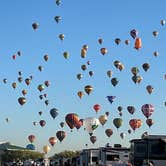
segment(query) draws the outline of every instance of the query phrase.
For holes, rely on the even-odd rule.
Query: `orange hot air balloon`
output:
[[[51,146],[53,146],[57,143],[57,139],[54,137],[50,137],[49,140],[49,144],[50,142]]]
[[[80,99],[84,96],[84,92],[83,91],[79,91],[78,93],[77,91],[77,95],[78,95]]]
[[[137,128],[140,128],[142,125],[142,120],[141,119],[137,119]]]
[[[142,43],[141,38],[136,38],[135,43],[135,47],[134,48],[138,50],[142,47]]]

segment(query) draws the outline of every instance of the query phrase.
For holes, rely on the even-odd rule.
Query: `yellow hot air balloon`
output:
[[[43,150],[46,155],[50,150],[50,146],[49,145],[45,145],[44,147],[43,145]]]
[[[102,126],[104,126],[104,125],[107,121],[108,117],[105,115],[101,115],[99,118],[99,120]]]
[[[82,91],[78,91],[77,95],[78,95],[80,99],[84,96],[84,92]]]
[[[87,51],[85,48],[82,48],[81,51],[81,57],[84,58],[86,57]]]

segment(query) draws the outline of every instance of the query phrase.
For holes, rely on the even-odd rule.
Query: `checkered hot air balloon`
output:
[[[148,118],[151,116],[154,111],[154,106],[150,104],[144,104],[141,109],[145,117]]]

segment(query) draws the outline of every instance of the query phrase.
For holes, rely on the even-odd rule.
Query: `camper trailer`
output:
[[[145,136],[141,139],[134,139],[130,141],[131,143],[131,151],[129,157],[131,163],[135,166],[142,166],[144,161],[150,161],[155,166],[166,166],[166,135],[149,135]]]

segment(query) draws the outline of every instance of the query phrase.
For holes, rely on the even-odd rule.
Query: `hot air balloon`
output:
[[[37,122],[34,121],[33,124],[35,127],[37,124]]]
[[[124,114],[121,112],[119,112],[119,116],[122,116]]]
[[[60,126],[63,128],[65,125],[65,123],[64,122],[60,122]]]
[[[80,80],[83,76],[83,75],[79,73],[78,75],[77,73],[77,79]]]
[[[43,66],[39,65],[38,68],[38,69],[40,72],[45,68]]]
[[[149,70],[148,69],[150,68],[150,65],[147,63],[145,63],[142,65],[142,69],[143,68],[145,72]]]
[[[112,75],[112,71],[110,70],[107,71],[107,76],[110,78]]]
[[[61,41],[63,41],[65,37],[65,35],[63,34],[59,34],[59,36],[58,36]]]
[[[50,81],[46,80],[44,83],[46,87],[49,87],[50,85]]]
[[[146,123],[149,127],[150,128],[154,123],[155,122],[151,119],[147,119],[146,122]]]
[[[102,126],[104,126],[108,119],[109,118],[105,115],[100,115],[102,116],[98,116],[100,117],[98,118]]]
[[[138,50],[142,47],[142,43],[141,38],[136,38],[135,41],[135,47],[134,48]]]
[[[146,118],[149,118],[152,114],[154,111],[154,106],[151,104],[144,104],[141,108],[142,112]]]
[[[137,119],[137,125],[139,129],[142,125],[142,120],[141,119]]]
[[[136,67],[132,67],[131,70],[132,74],[135,76],[139,73],[139,69]]]
[[[112,78],[111,81],[112,85],[115,87],[119,82],[120,81],[116,78]]]
[[[6,85],[7,82],[7,79],[5,78],[4,77],[3,81]]]
[[[78,123],[79,125],[79,118],[77,114],[73,113],[70,113],[65,116],[65,120],[70,129],[73,129]]]
[[[15,60],[17,56],[15,54],[13,55],[12,56],[13,60]]]
[[[134,39],[138,36],[138,31],[136,29],[132,29],[130,32],[131,37]]]
[[[23,89],[22,92],[22,93],[24,97],[27,93],[27,90]]]
[[[18,81],[20,84],[23,80],[23,78],[22,77],[18,77]]]
[[[138,124],[137,119],[131,119],[129,122],[130,127],[135,131],[138,127]]]
[[[44,120],[40,120],[39,123],[41,127],[44,127],[46,125],[46,121]]]
[[[63,55],[65,59],[68,59],[70,55],[69,52],[64,52]]]
[[[108,117],[110,113],[108,111],[104,113],[106,114],[105,115]]]
[[[46,106],[48,106],[49,102],[49,100],[46,100],[44,101]]]
[[[40,111],[37,113],[41,116],[43,112],[41,111]]]
[[[152,86],[152,85],[148,85],[147,84],[146,89],[150,95],[153,91],[154,89]]]
[[[17,55],[20,56],[21,56],[21,51],[17,51]]]
[[[124,68],[125,68],[123,64],[120,64],[118,68],[121,72]]]
[[[48,53],[47,55],[46,53],[43,58],[44,58],[45,61],[48,61],[49,57]]]
[[[91,135],[90,140],[93,144],[96,142],[97,138],[96,136],[92,136]]]
[[[111,129],[107,129],[106,128],[105,133],[108,137],[111,137],[113,133],[113,130]]]
[[[84,118],[83,124],[85,128],[86,131],[91,135],[92,135],[94,130],[98,127],[100,123],[98,119],[93,117],[89,117],[85,119]]]
[[[44,147],[43,145],[43,150],[46,155],[50,150],[50,149],[49,145],[45,145]]]
[[[56,136],[61,143],[66,136],[67,135],[65,131],[57,131],[56,134]]]
[[[22,71],[18,71],[18,75],[21,76],[22,75]]]
[[[85,48],[82,48],[81,51],[81,57],[84,58],[86,57],[87,51]]]
[[[58,7],[61,3],[61,0],[56,0],[56,4]]]
[[[121,39],[120,38],[116,38],[115,41],[116,44],[119,45],[121,41]]]
[[[89,61],[87,61],[87,65],[90,65],[92,63]]]
[[[130,114],[134,114],[135,110],[136,110],[134,106],[127,106],[127,109]]]
[[[106,97],[111,104],[112,104],[114,100],[116,97],[117,96],[106,96]]]
[[[158,31],[154,31],[152,32],[153,36],[156,36],[154,37],[158,36],[159,32],[158,34]]]
[[[84,92],[82,91],[78,91],[77,94],[78,95],[80,99],[84,96]]]
[[[31,81],[31,79],[30,78],[26,78],[25,81],[26,85],[30,85]]]
[[[38,87],[38,89],[40,92],[44,90],[44,85],[43,84],[39,84]]]
[[[32,28],[35,30],[38,29],[39,25],[39,24],[35,22],[35,23],[32,24]]]
[[[98,41],[99,44],[102,44],[103,43],[103,39],[101,38],[99,38]]]
[[[59,113],[58,114],[58,109],[54,108],[53,107],[50,111],[50,114],[54,120],[58,115]]]
[[[87,68],[87,67],[84,63],[82,66],[81,64],[81,68],[84,72]]]
[[[103,55],[107,54],[108,50],[105,48],[101,48],[100,51],[102,55]]]
[[[58,24],[61,19],[61,16],[55,16],[54,19]]]
[[[115,118],[113,121],[113,123],[118,130],[122,125],[123,121],[121,118]]]
[[[39,95],[39,97],[42,101],[43,98],[43,95]]]
[[[95,104],[93,107],[93,108],[97,114],[100,110],[101,108],[102,107],[98,104]]]
[[[16,89],[17,85],[16,81],[15,83],[14,81],[12,84],[13,89]]]
[[[90,85],[88,85],[84,87],[85,92],[89,95],[93,90],[93,87]]]
[[[117,108],[120,113],[123,109],[123,107],[122,106],[118,106],[118,108]]]
[[[161,20],[160,22],[162,26],[164,26],[166,22],[165,20]]]
[[[29,135],[28,138],[28,140],[31,142],[29,143],[33,143],[34,142],[36,138],[35,135]]]
[[[57,143],[57,139],[54,137],[50,137],[49,139],[49,143],[50,143],[52,147]]]
[[[130,41],[131,40],[126,39],[128,40],[125,40],[125,44],[128,45],[129,45]]]
[[[121,139],[124,139],[126,135],[124,132],[121,132],[120,135]]]
[[[114,62],[114,66],[118,69],[121,64],[121,62],[117,60],[115,61]]]
[[[136,85],[136,83],[140,83],[142,81],[142,77],[140,76],[134,75],[132,78],[133,81]]]
[[[159,52],[156,51],[152,54],[156,57],[159,56]]]
[[[91,78],[94,74],[94,72],[93,71],[89,71],[89,75]]]
[[[26,102],[26,98],[24,97],[20,97],[19,96],[18,101],[20,105],[24,105]]]
[[[33,150],[37,149],[35,147],[35,145],[31,144],[30,144],[29,143],[26,147],[26,149]]]

